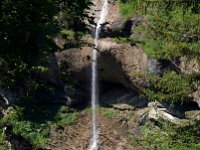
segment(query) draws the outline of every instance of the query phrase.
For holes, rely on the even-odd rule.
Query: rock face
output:
[[[101,39],[99,45],[98,49],[99,53],[98,58],[98,66],[99,76],[100,80],[105,81],[118,83],[122,84],[127,87],[132,87],[130,86],[138,87],[145,84],[145,80],[137,78],[143,72],[148,69],[148,59],[141,49],[136,47],[133,47],[129,44],[119,44],[114,41],[110,38],[104,38],[106,39]],[[90,73],[90,69],[91,57],[92,47],[86,46],[80,49],[69,49],[56,54],[58,62],[61,63],[68,62],[69,66],[68,70],[69,69],[77,79],[81,81],[85,81],[89,80]],[[88,41],[92,41],[89,38]]]
[[[181,70],[181,72],[188,74],[195,73],[193,72],[197,73],[200,73],[200,67],[198,63],[198,61],[193,59],[194,60],[189,60],[185,57],[182,57],[178,60],[180,61],[179,66]]]
[[[194,100],[198,105],[200,109],[200,89],[197,90],[197,91],[193,93]]]
[[[178,65],[180,69],[180,71],[186,74],[199,73],[200,73],[200,66],[197,60],[192,59],[192,60],[187,59],[186,57],[182,57],[179,59],[179,63]],[[199,89],[192,94],[194,98],[194,100],[198,105],[200,109],[200,89]]]
[[[127,87],[139,89],[145,85],[146,85],[145,79],[141,77],[141,73],[142,74],[149,69],[149,60],[143,50],[136,45],[131,45],[130,43],[126,43],[116,42],[116,37],[120,36],[125,37],[130,37],[134,30],[136,23],[143,21],[145,21],[140,18],[135,18],[131,20],[127,20],[120,16],[119,6],[118,6],[117,2],[113,1],[109,3],[109,14],[105,24],[103,24],[102,35],[100,36],[99,45],[97,49],[99,53],[98,58],[98,63],[99,79],[102,81],[106,81],[110,82],[119,83]],[[86,45],[81,48],[68,49],[61,52],[56,53],[56,58],[60,64],[67,62],[69,65],[68,71],[70,71],[77,80],[82,81],[90,81],[90,67],[91,61],[91,56],[92,50],[94,46],[94,41],[92,37],[88,35],[82,38]],[[96,18],[95,22],[97,22],[101,6],[100,1],[95,0],[94,3],[95,4],[89,14],[95,18]],[[90,31],[94,30],[94,25],[87,25],[92,30]]]

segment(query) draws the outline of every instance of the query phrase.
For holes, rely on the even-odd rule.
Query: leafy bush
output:
[[[49,133],[48,135],[48,128],[45,124],[41,124],[33,123],[29,121],[18,121],[20,122],[16,122],[14,126],[13,124],[13,133],[17,135],[20,135],[30,142],[34,147],[40,147],[44,146],[44,145],[47,141]]]
[[[144,89],[144,92],[149,99],[149,100],[154,101],[168,101],[172,103],[172,104],[175,103],[187,101],[191,99],[191,95],[193,91],[197,88],[195,82],[193,82],[193,77],[192,79],[190,75],[180,75],[175,72],[167,71],[160,77],[155,75],[149,76],[150,78],[151,83],[152,87],[150,88]]]
[[[196,0],[188,1],[183,0],[175,1],[169,1],[165,0],[161,1],[137,0],[119,0],[122,15],[129,18],[135,15],[141,15],[145,17],[148,23],[145,28],[141,25],[139,25],[138,29],[141,30],[141,28],[145,38],[144,43],[142,43],[142,46],[147,55],[156,59],[164,60],[172,63],[178,66],[178,64],[174,63],[182,57],[186,57],[189,61],[191,59],[200,61],[200,37],[199,30],[200,32],[199,21],[200,12],[199,9],[200,1]],[[172,102],[170,103],[181,102],[186,101],[191,99],[191,94],[198,89],[196,87],[200,80],[196,78],[193,74],[188,75],[184,75],[178,67],[179,72],[175,73],[175,72],[169,70],[162,75],[164,76],[154,76],[149,79],[152,84],[150,88],[145,89],[145,95],[151,100],[155,100],[162,101],[164,100]]]
[[[58,127],[62,126],[63,128],[68,125],[70,125],[76,122],[78,115],[77,117],[77,112],[75,112],[75,110],[70,109],[66,106],[62,105],[39,105],[41,106],[36,105],[22,104],[20,102],[21,106],[13,106],[13,108],[8,115],[4,116],[0,123],[0,127],[3,128],[4,126],[8,126],[11,127],[11,134],[23,137],[25,139],[36,148],[40,148],[44,146],[50,137],[49,133],[51,127]],[[0,146],[3,140],[4,142],[5,135],[0,132]]]
[[[135,145],[139,144],[142,149],[149,150],[173,150],[177,149],[184,150],[198,150],[200,147],[200,138],[199,140],[200,134],[199,125],[198,121],[196,124],[186,126],[182,126],[171,124],[171,123],[161,120],[158,122],[158,126],[155,126],[155,124],[151,122],[147,122],[143,127],[142,125],[142,130],[143,136],[141,137],[137,137],[133,135],[130,135],[130,139],[134,145]]]
[[[23,113],[24,109],[23,108],[18,106],[14,106],[12,111],[1,120],[1,127],[6,126],[12,126],[12,133],[15,135],[17,135],[21,136],[27,140],[35,147],[42,147],[46,142],[48,138],[48,134],[49,130],[47,124],[34,123],[30,121],[26,120],[24,120],[25,118]]]

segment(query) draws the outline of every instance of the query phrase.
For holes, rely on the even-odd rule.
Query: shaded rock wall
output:
[[[118,3],[115,1],[109,1],[109,14],[105,24],[101,25],[103,26],[102,31],[100,36],[99,45],[97,51],[99,51],[98,58],[98,63],[99,79],[102,81],[106,81],[110,82],[119,83],[127,87],[139,89],[147,84],[146,80],[141,75],[149,69],[149,60],[143,50],[136,45],[132,45],[128,43],[117,43],[115,38],[120,36],[124,37],[128,37],[135,36],[134,28],[138,22],[145,22],[145,20],[141,17],[128,20],[124,19],[120,14]],[[92,37],[87,35],[82,38],[85,44],[82,48],[78,48],[68,49],[61,52],[56,53],[56,58],[60,64],[67,62],[69,65],[68,71],[72,73],[75,78],[80,81],[90,81],[90,67],[91,61],[91,56],[92,50],[94,46],[94,41]],[[100,1],[94,0],[94,6],[91,8],[90,15],[95,18],[95,23],[98,20],[100,11],[101,5]],[[88,24],[88,26],[91,31],[92,36],[95,26],[93,24]]]
[[[111,82],[120,83],[127,87],[139,87],[145,84],[145,80],[141,78],[136,78],[137,75],[144,72],[148,69],[148,59],[141,49],[136,47],[132,47],[131,45],[126,43],[122,44],[117,43],[110,38],[105,38],[100,40],[98,51],[99,51],[98,58],[98,63],[99,79],[103,81],[107,81]],[[85,81],[89,79],[90,73],[90,68],[91,58],[92,47],[86,46],[79,49],[70,49],[57,53],[56,54],[58,62],[61,63],[68,62],[69,66],[68,70],[73,73],[76,79],[81,81]]]

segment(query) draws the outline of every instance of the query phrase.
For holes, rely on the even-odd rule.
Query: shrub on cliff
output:
[[[145,16],[148,22],[148,27],[142,29],[145,34],[145,44],[142,45],[147,55],[156,59],[164,60],[169,62],[178,67],[176,63],[181,57],[185,57],[189,60],[193,59],[198,61],[200,65],[200,28],[199,23],[200,11],[199,7],[200,5],[200,1],[196,0],[186,1],[187,0],[172,1],[166,0],[160,1],[138,0],[119,0],[120,5],[122,13],[125,17],[129,17],[135,15],[141,15]],[[166,68],[169,70],[161,75],[150,79],[152,84],[151,88],[145,90],[147,97],[152,100],[167,100],[173,103],[178,102],[186,101],[191,99],[191,93],[197,90],[197,86],[200,80],[199,79],[200,75],[199,73],[188,75],[186,75],[180,71],[180,67],[176,69],[176,73],[170,68]]]

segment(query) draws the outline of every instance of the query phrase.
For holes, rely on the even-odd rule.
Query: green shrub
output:
[[[46,142],[48,138],[48,135],[49,129],[47,125],[48,124],[44,124],[36,123],[24,119],[26,118],[23,116],[28,114],[24,114],[24,108],[22,107],[17,106],[13,106],[13,110],[1,120],[1,127],[7,126],[11,126],[12,128],[11,134],[21,136],[31,143],[34,147],[43,147]],[[2,137],[1,138],[2,140]]]
[[[119,0],[120,7],[122,15],[126,17],[130,18],[136,15],[144,16],[147,21],[147,25],[144,29],[144,26],[139,24],[138,28],[141,34],[143,34],[145,38],[144,43],[141,44],[145,52],[148,56],[153,58],[167,61],[173,64],[176,68],[177,73],[171,71],[171,67],[165,66],[168,70],[163,76],[156,76],[149,78],[152,85],[151,87],[144,90],[145,94],[150,100],[167,101],[172,102],[170,103],[181,102],[191,100],[191,93],[197,90],[196,85],[198,85],[200,80],[200,75],[198,72],[198,80],[192,73],[189,75],[185,75],[179,67],[178,61],[181,57],[185,57],[188,60],[196,60],[200,65],[200,38],[199,33],[200,29],[199,24],[199,19],[200,13],[199,9],[200,1],[196,0],[188,1],[183,0],[177,1],[171,1],[165,0],[161,1],[139,0]]]
[[[162,77],[156,76],[155,75],[149,76],[150,78],[151,83],[152,87],[150,88],[144,89],[144,92],[149,99],[149,100],[154,101],[169,101],[171,104],[178,103],[186,101],[191,100],[190,94],[197,88],[195,83],[191,77],[190,75],[180,75],[175,72],[171,71],[165,71],[165,72]]]
[[[134,135],[130,135],[130,141],[131,139],[133,145],[135,145],[139,144],[141,148],[141,149],[148,150],[177,150],[175,149],[182,150],[198,150],[200,147],[200,141],[199,137],[200,137],[199,123],[197,121],[195,124],[186,126],[181,126],[170,123],[163,120],[159,120],[157,124],[157,125],[149,121],[145,125],[141,127],[143,135],[142,137],[138,137]]]
[[[33,146],[37,148],[40,147],[44,146],[47,141],[49,133],[48,128],[45,124],[41,124],[33,123],[29,121],[19,121],[21,122],[16,122],[14,126],[13,127],[13,132],[14,134],[19,135],[23,137],[30,142]]]

